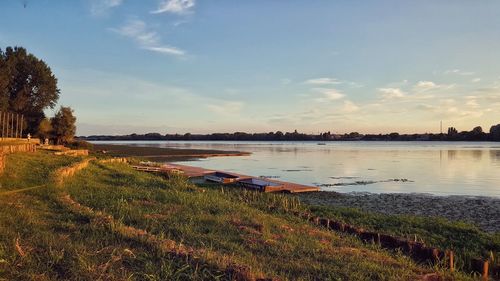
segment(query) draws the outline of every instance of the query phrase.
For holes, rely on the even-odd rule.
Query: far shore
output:
[[[144,147],[133,145],[100,144],[93,144],[94,150],[97,151],[104,151],[111,156],[120,157],[134,157],[147,158],[148,160],[161,162],[170,161],[195,160],[195,159],[212,157],[231,156],[246,156],[251,154],[247,152],[235,151],[209,150],[201,149],[183,149],[175,148],[153,147]]]
[[[300,194],[301,201],[308,204],[316,205],[357,208],[365,211],[393,215],[413,215],[431,217],[442,217],[454,221],[462,221],[474,224],[481,229],[488,232],[496,232],[500,231],[500,198],[491,197],[467,196],[456,195],[446,196],[436,196],[428,194],[424,194],[412,193],[408,194],[400,193],[386,193],[382,194],[362,193],[358,194],[354,193],[341,194],[336,192],[322,191],[318,192]]]

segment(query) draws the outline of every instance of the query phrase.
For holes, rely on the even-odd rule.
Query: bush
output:
[[[68,147],[72,149],[85,149],[92,150],[93,148],[93,144],[89,142],[82,140],[75,140],[67,144]]]

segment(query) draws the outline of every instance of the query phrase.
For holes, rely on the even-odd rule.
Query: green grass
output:
[[[160,176],[138,172],[123,164],[105,164],[93,163],[66,181],[63,187],[55,187],[50,181],[53,171],[60,167],[70,165],[80,159],[62,156],[55,157],[47,152],[9,155],[5,173],[0,177],[1,191],[48,183],[46,188],[0,197],[0,279],[12,280],[228,280],[232,277],[217,265],[219,260],[228,259],[236,264],[248,266],[255,275],[279,278],[283,280],[414,280],[426,273],[438,271],[451,280],[470,280],[469,276],[459,273],[451,274],[437,267],[431,268],[415,263],[405,256],[380,249],[375,245],[365,244],[355,237],[323,230],[293,215],[289,211],[306,210],[311,207],[302,205],[296,198],[284,195],[265,194],[239,189],[214,186],[195,186],[180,178],[168,180]],[[123,237],[111,228],[93,221],[91,217],[72,213],[56,200],[63,192],[68,192],[74,200],[95,210],[107,213],[116,221],[209,253],[200,264],[160,252],[147,241]]]
[[[188,261],[165,255],[139,242],[121,238],[104,227],[91,223],[88,218],[68,212],[57,203],[56,197],[62,191],[50,183],[51,173],[56,169],[76,162],[80,159],[62,156],[55,157],[45,151],[34,154],[21,154],[9,155],[5,173],[0,178],[1,187],[0,191],[16,189],[20,187],[43,184],[49,182],[48,186],[37,190],[0,197],[0,280],[219,280],[224,279],[224,274],[207,266],[192,266]]]

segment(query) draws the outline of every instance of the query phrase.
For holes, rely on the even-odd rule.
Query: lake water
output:
[[[208,142],[164,141],[146,142],[105,142],[135,145],[191,149],[213,149],[252,152],[250,156],[208,158],[195,161],[186,161],[178,163],[189,165],[235,172],[256,176],[270,177],[303,184],[320,186],[324,191],[387,193],[428,193],[436,195],[464,195],[500,197],[500,143],[482,142],[477,143],[465,142],[327,142],[323,145],[313,142],[232,142],[214,141]]]

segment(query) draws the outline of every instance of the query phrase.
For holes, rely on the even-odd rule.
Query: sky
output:
[[[61,94],[58,105],[70,106],[76,111],[78,135],[145,133],[149,132],[170,133],[255,132],[284,131],[345,133],[355,131],[363,133],[412,133],[439,132],[441,120],[444,127],[454,126],[459,130],[469,130],[479,125],[487,132],[492,125],[500,123],[500,0],[442,0],[367,0],[363,1],[341,0],[258,0],[246,1],[224,0],[27,0],[0,0],[0,48],[22,46],[49,65],[57,78]],[[46,111],[49,116],[58,108]]]

